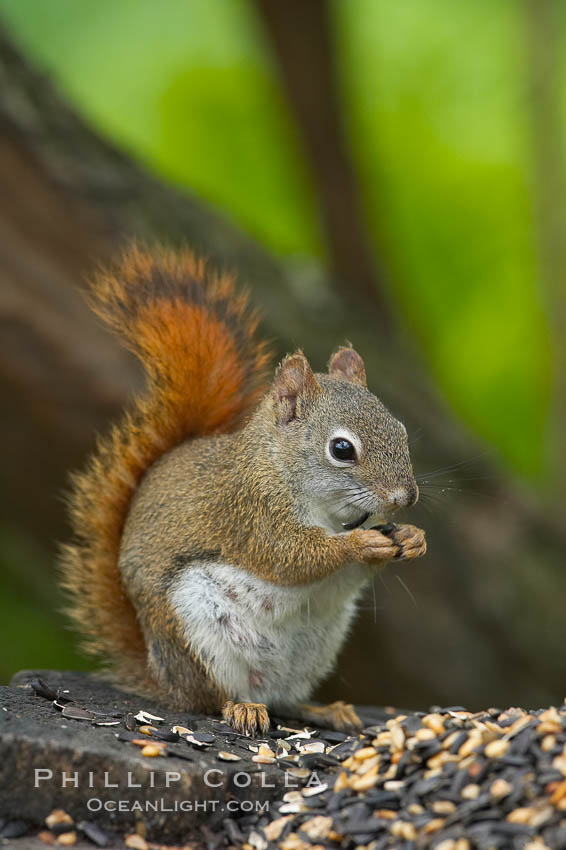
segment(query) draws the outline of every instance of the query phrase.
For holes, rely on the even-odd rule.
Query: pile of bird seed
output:
[[[239,828],[247,827],[242,850],[310,850],[364,848],[371,850],[431,847],[440,850],[486,850],[498,847],[537,850],[566,848],[566,705],[528,712],[519,708],[472,713],[459,707],[397,716],[335,744],[326,740],[332,733],[304,731],[301,737],[290,735],[285,741],[292,744],[299,764],[314,772],[301,789],[288,791],[280,802],[271,805],[270,813],[240,821]],[[289,754],[277,753],[277,746],[271,757],[289,763]]]

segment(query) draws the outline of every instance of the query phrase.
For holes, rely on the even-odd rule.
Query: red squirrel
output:
[[[147,374],[147,389],[99,444],[85,471],[74,476],[70,505],[74,536],[62,556],[63,584],[70,597],[70,613],[91,652],[103,658],[117,684],[176,708],[221,715],[241,733],[267,732],[270,711],[337,729],[358,728],[361,722],[352,706],[341,701],[323,707],[308,704],[312,690],[332,668],[355,612],[356,601],[371,576],[394,557],[417,558],[426,552],[425,532],[410,525],[392,525],[387,534],[371,526],[388,521],[395,509],[413,504],[418,497],[405,428],[367,388],[363,359],[350,347],[341,347],[331,356],[327,374],[314,374],[302,350],[286,356],[268,381],[269,351],[257,335],[257,319],[230,275],[215,273],[189,251],[143,250],[133,246],[110,270],[97,274],[88,293],[92,308],[142,361]]]

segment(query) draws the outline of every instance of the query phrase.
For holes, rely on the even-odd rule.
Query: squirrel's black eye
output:
[[[331,440],[330,443],[330,453],[336,460],[343,461],[354,461],[356,458],[356,451],[354,445],[349,440],[339,437]]]

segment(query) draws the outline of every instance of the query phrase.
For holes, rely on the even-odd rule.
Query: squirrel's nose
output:
[[[402,507],[408,507],[415,504],[418,500],[419,494],[418,486],[415,484],[407,488],[401,487],[395,489],[391,491],[388,497],[388,502],[394,509]]]

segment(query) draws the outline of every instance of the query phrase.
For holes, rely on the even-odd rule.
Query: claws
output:
[[[398,560],[413,559],[424,555],[426,551],[426,543],[424,531],[412,525],[396,525],[391,523],[370,529],[358,529],[352,532],[352,538],[355,543],[356,557],[361,563],[374,564],[380,564],[393,559]]]
[[[424,532],[420,529],[410,525],[397,526],[392,535],[392,540],[398,547],[398,551],[394,558],[397,560],[413,559],[426,554],[427,546]]]
[[[301,704],[298,709],[300,719],[312,722],[324,728],[331,728],[337,731],[351,731],[361,729],[363,725],[353,706],[342,701],[337,701],[330,704],[322,706],[318,706],[307,704]]]
[[[263,735],[267,733],[270,725],[270,721],[266,705],[259,703],[248,703],[244,702],[238,703],[229,700],[223,705],[222,715],[224,720],[232,725],[238,733],[253,737],[259,733]]]
[[[379,531],[372,529],[359,529],[351,533],[356,536],[355,538],[358,560],[363,563],[374,563],[390,560],[394,557],[398,550],[397,546],[392,539]]]
[[[363,724],[352,704],[349,704],[342,701],[337,701],[327,706],[327,708],[330,712],[330,716],[333,728],[338,731],[358,730],[362,728]]]

